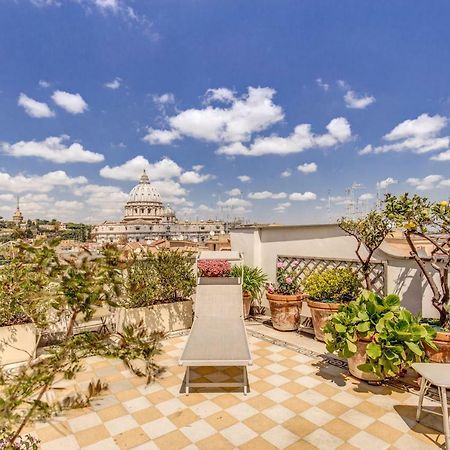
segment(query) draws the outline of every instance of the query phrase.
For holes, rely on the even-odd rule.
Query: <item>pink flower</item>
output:
[[[277,268],[282,268],[283,267],[283,263],[280,261],[278,261],[277,264]]]
[[[292,279],[291,277],[286,277],[285,280],[287,284],[291,284],[293,280]]]

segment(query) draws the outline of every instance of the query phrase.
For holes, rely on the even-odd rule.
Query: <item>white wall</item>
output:
[[[261,267],[268,276],[270,281],[275,282],[276,274],[276,261],[278,256],[315,257],[356,260],[356,240],[346,234],[335,224],[325,225],[295,226],[274,226],[231,230],[231,242],[232,250],[243,252],[246,265]],[[427,317],[437,317],[437,313],[430,301],[431,295],[430,291],[414,261],[410,259],[378,251],[375,255],[376,261],[387,263],[387,293],[397,293],[402,299],[402,304],[414,313]]]

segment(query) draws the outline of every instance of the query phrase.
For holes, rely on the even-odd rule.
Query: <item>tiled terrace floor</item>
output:
[[[421,424],[417,424],[414,419],[417,395],[385,386],[370,386],[346,376],[346,371],[309,349],[279,346],[251,331],[249,337],[254,363],[249,372],[251,391],[247,397],[237,392],[195,392],[187,396],[179,392],[185,371],[176,364],[187,336],[172,337],[166,340],[160,361],[167,369],[166,375],[146,388],[144,381],[134,376],[117,361],[91,358],[77,380],[80,385],[86,384],[93,378],[100,375],[110,383],[110,391],[101,399],[93,402],[90,408],[74,411],[47,424],[36,424],[33,429],[41,440],[43,450],[97,449],[101,450],[118,449],[210,449],[214,450],[235,448],[260,450],[271,449],[350,449],[354,448],[373,449],[397,448],[406,450],[434,448],[444,441],[438,431]],[[199,376],[208,379],[222,380],[238,375],[234,368],[222,370],[202,368]],[[423,424],[440,427],[440,417],[425,414]],[[437,407],[436,403],[427,400],[429,406]]]

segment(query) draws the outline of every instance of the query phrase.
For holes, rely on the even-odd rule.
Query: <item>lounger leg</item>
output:
[[[246,366],[243,366],[243,382],[244,384],[243,389],[244,395],[247,395],[248,386],[248,382],[247,371]]]
[[[418,405],[416,413],[416,419],[418,423],[420,420],[421,413],[423,401],[426,392],[428,387],[428,382],[426,378],[422,376],[420,389],[419,400]]]
[[[185,394],[188,395],[189,395],[189,384],[190,372],[190,368],[188,365],[186,369],[185,384]]]
[[[449,450],[450,448],[450,437],[449,420],[446,388],[444,387],[439,387],[441,400],[443,419],[443,427],[444,429],[446,449]]]

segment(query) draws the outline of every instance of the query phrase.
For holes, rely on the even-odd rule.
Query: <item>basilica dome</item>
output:
[[[127,203],[142,202],[153,202],[160,203],[161,201],[160,195],[156,188],[150,184],[149,178],[144,169],[144,172],[140,179],[139,184],[137,185],[130,191]]]

